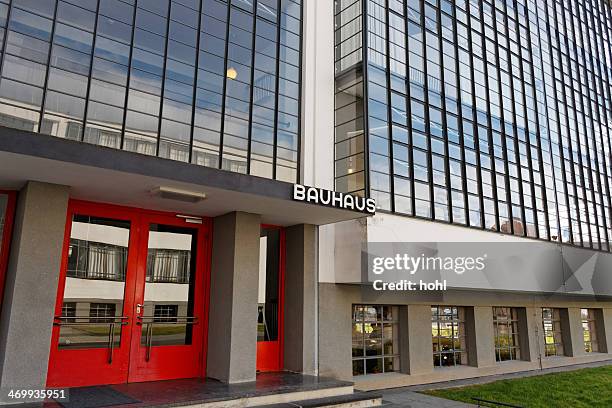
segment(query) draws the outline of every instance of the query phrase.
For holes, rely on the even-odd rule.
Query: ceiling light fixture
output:
[[[203,219],[200,217],[191,216],[187,215],[177,214],[176,217],[179,218],[183,219],[186,223],[197,224],[203,224]]]
[[[207,198],[206,194],[202,192],[191,191],[169,187],[163,186],[159,186],[150,191],[151,193],[162,198],[192,203],[196,203],[202,201]]]

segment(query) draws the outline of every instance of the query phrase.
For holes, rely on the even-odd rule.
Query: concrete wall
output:
[[[301,180],[302,184],[333,190],[334,184],[334,76],[334,0],[304,0],[303,5],[304,20],[303,24],[302,85],[302,136]]]
[[[391,251],[391,245],[380,246],[374,243],[406,243],[398,246],[396,250],[418,255],[417,248],[409,243],[460,243],[464,245],[425,245],[436,249],[441,256],[462,256],[487,257],[483,270],[471,270],[469,274],[459,276],[450,270],[442,270],[440,276],[447,281],[449,287],[468,289],[496,290],[551,293],[563,292],[573,295],[612,296],[612,281],[606,278],[612,262],[612,255],[583,248],[573,248],[555,243],[481,230],[383,213],[361,220],[334,225],[329,231],[324,230],[325,240],[333,244],[326,244],[329,252],[333,251],[334,259],[342,260],[321,266],[320,282],[357,284],[367,282],[361,263],[360,251],[368,245],[369,253],[387,254],[385,250]],[[521,260],[523,266],[519,268],[517,259]],[[391,279],[388,273],[385,278]]]
[[[562,366],[612,359],[612,354],[602,353],[584,353],[582,346],[582,328],[579,317],[580,307],[601,309],[601,319],[605,323],[600,330],[605,338],[606,346],[610,345],[609,335],[612,331],[612,301],[595,301],[592,297],[542,296],[513,293],[450,290],[445,292],[378,292],[365,285],[319,283],[319,341],[320,355],[319,366],[320,374],[355,381],[357,388],[365,390],[406,386],[411,385]],[[351,312],[353,304],[399,305],[399,318],[398,322],[400,359],[399,372],[352,377],[351,352]],[[431,329],[431,305],[447,305],[462,306],[466,308],[467,343],[469,365],[451,368],[433,368]],[[521,360],[496,363],[494,350],[493,305],[519,308],[519,342],[521,350]],[[544,341],[542,333],[542,307],[557,307],[567,310],[565,319],[567,342],[565,347],[570,347],[573,357],[544,357]]]
[[[64,239],[69,193],[69,187],[29,181],[19,194],[9,261],[5,285],[5,291],[0,322],[0,388],[38,389],[45,388],[48,365],[52,328]]]
[[[321,229],[321,237],[320,249],[322,254],[326,252],[338,260],[320,266],[319,282],[336,283],[353,283],[360,282],[362,277],[360,252],[364,243],[373,242],[526,242],[523,238],[462,227],[389,214],[378,214],[363,220],[346,221],[327,226]]]
[[[350,306],[353,302],[354,288],[340,285],[319,285],[319,365],[318,369],[319,375],[348,380],[352,379],[351,347],[352,337],[352,318]]]
[[[366,218],[359,220],[351,220],[323,226],[319,228],[319,283],[327,283],[358,282],[361,278],[361,253],[363,245],[368,239],[366,224],[367,224]]]
[[[229,384],[254,380],[256,372],[256,353],[257,331],[256,307],[258,299],[258,292],[260,241],[260,216],[251,214],[234,212],[214,219],[209,318],[207,362],[207,376]]]
[[[317,332],[316,327],[316,288],[317,284],[316,265],[316,226],[302,224],[287,228],[286,233],[285,301],[284,308],[284,368],[290,371],[311,374],[315,374]]]

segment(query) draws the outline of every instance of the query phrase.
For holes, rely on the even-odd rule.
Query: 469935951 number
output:
[[[8,389],[2,393],[3,400],[8,401],[29,401],[27,400],[40,401],[46,399],[61,400],[66,401],[68,398],[68,392],[64,389]]]

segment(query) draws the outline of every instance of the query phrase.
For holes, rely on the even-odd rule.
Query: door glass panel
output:
[[[112,341],[115,347],[120,346],[122,317],[123,308],[130,228],[130,222],[79,215],[73,215],[70,240],[68,251],[68,263],[62,310],[59,345],[59,349],[90,348],[101,348],[108,347]]]
[[[278,340],[278,324],[280,271],[279,267],[280,263],[280,229],[272,229],[262,228],[260,236],[260,254],[259,277],[258,304],[258,341],[274,341]]]
[[[154,346],[173,345],[192,345],[193,326],[198,323],[194,318],[194,298],[197,245],[197,230],[188,228],[169,226],[158,224],[151,224],[149,232],[146,277],[144,297],[144,310],[142,314],[143,329],[141,336],[141,344]]]

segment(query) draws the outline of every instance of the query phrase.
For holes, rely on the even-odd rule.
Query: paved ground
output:
[[[377,392],[382,393],[384,402],[384,408],[432,408],[436,407],[445,408],[459,408],[476,407],[476,405],[467,404],[455,401],[443,399],[418,393],[420,391],[434,389],[440,389],[481,384],[508,379],[528,377],[551,373],[571,371],[584,368],[596,367],[612,365],[612,360],[605,361],[538,370],[527,371],[514,373],[489,376],[436,383],[384,390]]]
[[[460,408],[477,407],[474,405],[466,404],[461,402],[444,399],[422,394],[414,391],[401,391],[397,392],[391,391],[385,391],[383,394],[383,408]]]

